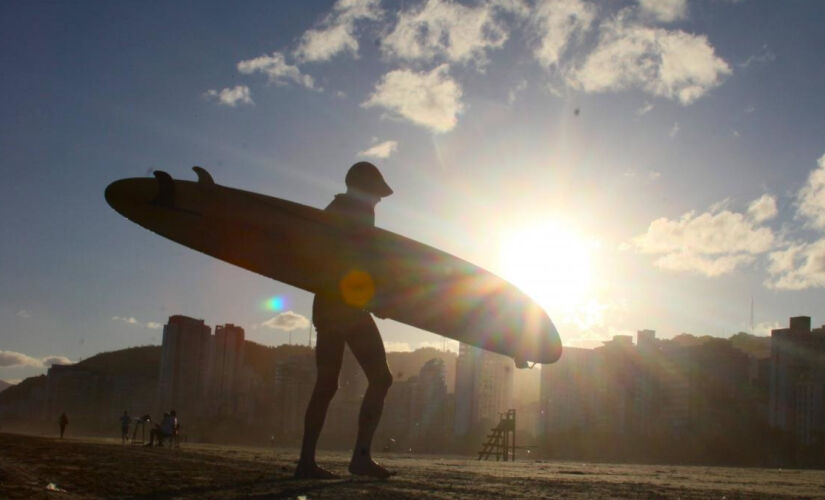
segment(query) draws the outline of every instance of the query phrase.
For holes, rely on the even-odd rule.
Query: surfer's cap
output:
[[[376,166],[368,162],[358,162],[350,167],[345,178],[345,183],[348,188],[358,190],[378,196],[383,198],[393,194],[393,191],[385,181],[382,175]]]

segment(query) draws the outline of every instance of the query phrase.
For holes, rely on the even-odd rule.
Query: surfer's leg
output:
[[[368,387],[364,396],[359,416],[359,424],[358,433],[352,459],[348,470],[354,474],[385,478],[394,474],[372,461],[371,446],[373,436],[380,420],[386,395],[392,383],[392,376],[387,364],[385,349],[378,330],[371,316],[366,312],[363,321],[359,322],[358,331],[348,336],[347,343],[368,378]]]
[[[325,418],[329,404],[338,388],[338,380],[345,345],[343,336],[332,334],[319,330],[317,335],[316,354],[317,379],[305,415],[305,426],[301,454],[295,474],[296,478],[334,479],[335,475],[317,466],[315,459],[315,454],[317,443]]]

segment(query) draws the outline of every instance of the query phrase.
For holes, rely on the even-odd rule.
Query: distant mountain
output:
[[[723,339],[707,335],[697,336],[687,333],[682,333],[671,339],[664,341],[683,347],[702,345],[708,342],[721,340],[730,342],[733,347],[757,359],[762,359],[770,357],[771,347],[771,337],[765,337],[752,335],[744,332],[740,332],[727,339]]]
[[[161,347],[153,345],[128,348],[121,350],[99,353],[76,364],[90,371],[115,375],[132,375],[152,377],[157,377],[160,367]]]
[[[15,385],[2,380],[0,380],[0,392],[1,392],[10,387]]]
[[[30,377],[13,386],[7,388],[0,393],[0,406],[28,400],[31,393],[38,389],[46,387],[47,379],[46,375],[38,375],[40,376]]]
[[[739,332],[731,337],[730,341],[734,347],[744,352],[757,359],[769,358],[771,354],[771,337],[767,336],[766,337],[751,335],[744,332]]]

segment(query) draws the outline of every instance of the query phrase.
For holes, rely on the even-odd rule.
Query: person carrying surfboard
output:
[[[370,276],[362,270],[352,270],[341,279],[341,297],[315,296],[313,304],[313,322],[317,331],[316,356],[317,379],[305,415],[305,426],[300,458],[295,473],[296,478],[334,479],[336,475],[318,466],[315,459],[316,446],[330,402],[337,389],[345,345],[349,345],[350,349],[365,373],[368,383],[359,414],[357,435],[349,470],[352,474],[386,478],[394,474],[375,462],[371,456],[371,443],[382,413],[384,400],[393,380],[387,364],[385,349],[378,329],[370,313],[363,308],[368,298],[363,295],[373,290]],[[325,210],[350,218],[360,225],[374,227],[374,209],[379,201],[393,193],[376,166],[368,162],[358,162],[349,169],[345,177],[346,193],[337,195]]]

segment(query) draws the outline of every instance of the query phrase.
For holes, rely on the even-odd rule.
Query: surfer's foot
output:
[[[349,472],[354,475],[368,476],[380,479],[386,479],[396,474],[395,472],[391,472],[367,457],[366,459],[353,459],[349,466]]]
[[[320,467],[315,464],[303,464],[299,463],[295,471],[294,477],[297,479],[317,479],[326,480],[337,479],[339,476]]]

